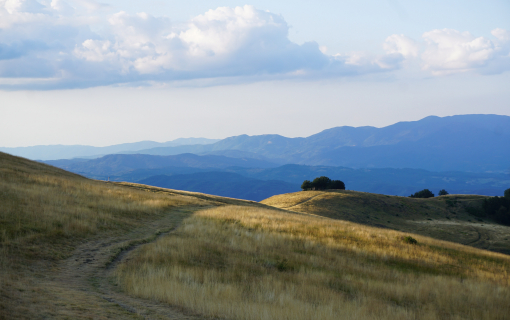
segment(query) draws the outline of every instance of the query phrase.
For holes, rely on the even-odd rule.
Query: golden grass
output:
[[[262,201],[263,204],[294,211],[318,215],[335,219],[350,221],[373,226],[390,228],[396,230],[424,235],[439,239],[470,245],[484,249],[510,254],[510,227],[501,225],[486,219],[480,219],[468,213],[465,208],[479,208],[486,197],[474,195],[451,195],[426,199],[391,196],[352,191],[331,191],[309,191],[277,195]]]
[[[287,213],[277,210],[236,206],[228,206],[201,211],[186,219],[176,232],[137,250],[116,271],[116,281],[127,292],[136,296],[164,301],[208,315],[233,319],[506,319],[510,313],[510,257],[460,245],[413,235],[418,241],[417,245],[406,244],[399,238],[406,233],[363,226],[353,223],[302,214]]]
[[[189,214],[181,210],[172,211],[173,208],[211,206],[215,202],[170,192],[161,193],[144,191],[132,187],[92,180],[46,165],[0,153],[0,319],[18,317],[23,315],[12,310],[30,306],[32,297],[37,297],[40,290],[35,283],[44,278],[57,262],[69,256],[79,243],[95,238],[114,237],[171,213],[175,215],[175,224]],[[26,313],[24,317],[31,318]]]
[[[206,204],[204,200],[178,195],[158,194],[91,180],[48,166],[31,162],[23,159],[3,155],[0,159],[0,243],[2,248],[18,249],[26,255],[37,255],[41,258],[57,259],[69,251],[63,247],[58,250],[46,244],[51,243],[55,245],[85,237],[98,233],[126,230],[163,214],[173,207]]]

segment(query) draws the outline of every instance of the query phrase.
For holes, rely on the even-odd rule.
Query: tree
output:
[[[308,180],[306,180],[302,183],[301,188],[304,191],[312,189],[312,183]]]
[[[444,189],[443,189],[439,191],[438,196],[442,196],[450,194]]]
[[[414,195],[410,195],[409,197],[414,198],[427,198],[434,197],[434,195],[429,189],[425,189],[415,193]]]
[[[323,190],[328,189],[329,186],[331,182],[331,179],[325,176],[320,176],[322,177],[315,178],[312,182],[312,187],[316,189],[317,190]]]
[[[329,186],[329,189],[340,189],[345,190],[345,186],[344,182],[343,182],[339,180],[332,180]]]
[[[510,187],[508,190],[507,188],[504,192],[504,197],[510,199]]]

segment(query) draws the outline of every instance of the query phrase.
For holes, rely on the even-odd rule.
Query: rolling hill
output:
[[[101,158],[88,160],[83,159],[61,160],[45,161],[45,163],[70,171],[90,177],[100,179],[105,179],[109,176],[122,175],[138,169],[150,170],[151,169],[176,168],[221,169],[229,167],[267,168],[277,166],[276,164],[262,160],[247,158],[232,158],[216,155],[208,155],[200,156],[193,154],[182,154],[171,156],[159,156],[139,154],[130,155],[118,154],[102,156]]]
[[[303,191],[296,193],[278,195],[264,200],[260,203],[279,208],[298,212],[307,213],[334,219],[350,221],[357,223],[407,232],[469,245],[479,248],[510,254],[510,227],[500,225],[490,220],[478,218],[468,213],[470,207],[476,210],[481,209],[482,201],[485,197],[469,195],[451,195],[425,199],[420,199],[404,197],[395,197],[352,191]]]
[[[95,179],[146,183],[147,178],[154,185],[175,188],[170,184],[161,185],[150,178],[161,175],[170,176],[179,175],[179,183],[174,186],[190,191],[203,192],[230,197],[239,197],[252,200],[262,200],[260,193],[266,197],[298,190],[302,182],[323,175],[344,181],[348,189],[366,192],[392,195],[407,196],[426,187],[436,193],[443,188],[455,194],[501,195],[510,185],[510,175],[502,173],[440,172],[435,172],[419,169],[400,169],[386,168],[356,169],[341,167],[294,165],[290,164],[281,166],[261,159],[228,157],[216,155],[199,156],[192,154],[184,154],[173,156],[156,156],[135,154],[133,155],[111,155],[96,159],[79,159],[48,161],[46,163]],[[204,188],[199,182],[197,174],[207,172],[215,172],[216,178],[214,182],[215,188]],[[252,190],[256,184],[260,187],[259,195],[252,198],[239,190]],[[235,178],[236,187],[232,187],[233,177],[230,173],[241,175],[245,179]],[[211,185],[210,180],[204,186]],[[264,182],[271,179],[272,183]],[[221,189],[222,193],[216,193]],[[266,191],[271,190],[271,194]]]
[[[508,239],[473,237],[486,225],[495,230],[500,227],[489,221],[471,221],[464,208],[479,205],[483,197],[449,197],[433,199],[413,199],[351,192],[295,193],[273,197],[260,203],[136,184],[96,181],[47,165],[0,153],[0,319],[17,319],[137,319],[141,317],[161,319],[259,319],[262,313],[265,319],[459,319],[504,319],[510,312],[510,256],[473,247],[485,242],[490,250],[501,250]],[[413,223],[437,230],[429,237],[402,230]],[[363,224],[341,220],[355,216]],[[452,235],[446,220],[455,226],[456,238]],[[472,247],[458,244],[471,242]]]

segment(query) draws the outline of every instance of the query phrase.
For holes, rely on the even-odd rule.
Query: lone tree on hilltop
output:
[[[439,191],[438,196],[442,196],[450,194],[444,189],[443,189]]]
[[[420,191],[414,194],[409,196],[409,197],[414,198],[429,198],[434,197],[434,195],[429,189],[425,189]]]
[[[317,190],[336,189],[340,189],[344,190],[345,188],[345,183],[339,180],[332,180],[329,178],[325,176],[315,178],[311,183],[309,180],[305,180],[302,184],[301,187],[304,191],[309,190]]]

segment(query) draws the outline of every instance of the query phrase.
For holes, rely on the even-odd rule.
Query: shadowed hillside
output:
[[[368,225],[414,233],[454,242],[470,245],[479,248],[510,254],[510,227],[501,225],[489,220],[477,218],[466,211],[471,209],[478,210],[482,205],[483,196],[467,195],[451,195],[425,199],[390,196],[352,191],[305,191],[296,193],[278,195],[262,201],[262,203],[279,208],[299,212],[308,213],[340,220],[345,220]]]

